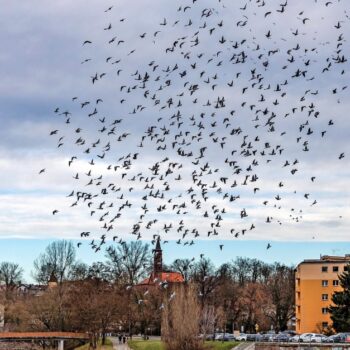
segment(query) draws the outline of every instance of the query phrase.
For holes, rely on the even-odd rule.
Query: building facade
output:
[[[339,276],[347,269],[350,262],[350,254],[343,257],[335,256],[321,256],[320,259],[313,259],[305,260],[298,265],[295,272],[296,308],[296,332],[300,334],[308,332],[320,333],[326,329],[333,326],[328,312],[328,308],[331,304],[332,294],[336,291],[340,291]]]

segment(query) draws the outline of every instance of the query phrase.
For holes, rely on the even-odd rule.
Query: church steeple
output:
[[[155,249],[154,250],[154,263],[153,272],[155,277],[161,273],[163,268],[162,265],[162,251],[160,243],[160,237],[158,236]]]
[[[58,281],[56,277],[54,272],[52,270],[49,281],[48,282],[48,288],[52,288],[57,287],[58,283]]]

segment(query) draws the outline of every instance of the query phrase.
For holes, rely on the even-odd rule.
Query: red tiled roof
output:
[[[184,279],[180,272],[161,272],[161,273],[154,276],[153,272],[150,277],[142,281],[139,285],[147,285],[152,284],[150,285],[156,284],[162,282],[167,283],[165,282],[172,283],[183,283]]]

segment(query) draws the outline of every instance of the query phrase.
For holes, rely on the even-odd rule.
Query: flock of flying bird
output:
[[[349,18],[340,0],[309,2],[309,13],[302,9],[304,2],[257,0],[234,1],[214,0],[188,0],[171,2],[163,15],[154,12],[151,25],[148,17],[145,31],[131,35],[143,25],[139,15],[128,18],[119,16],[121,4],[115,3],[102,11],[106,23],[96,41],[89,38],[82,41],[83,58],[81,62],[82,70],[91,72],[86,80],[92,92],[89,97],[74,96],[67,106],[56,107],[54,114],[63,124],[49,133],[63,153],[72,152],[66,161],[76,185],[68,195],[72,207],[83,206],[99,224],[101,232],[83,231],[80,236],[93,238],[90,244],[98,252],[110,237],[117,243],[124,243],[127,223],[133,239],[161,236],[164,243],[175,236],[177,244],[192,246],[198,238],[220,239],[220,234],[229,234],[238,239],[265,223],[282,225],[283,220],[302,221],[303,209],[284,204],[285,196],[299,196],[297,189],[288,187],[288,181],[300,173],[304,156],[319,147],[337,122],[337,107],[346,92],[345,76],[348,62],[344,52],[345,36]],[[319,37],[315,27],[324,25],[316,10],[329,14],[327,34],[332,39]],[[307,207],[317,206],[317,199],[310,193],[300,193]],[[259,205],[268,213],[261,222],[249,214]],[[323,99],[335,104],[332,116],[324,112]],[[272,171],[281,179],[273,185],[264,182]],[[317,176],[300,176],[311,188]],[[341,161],[347,154],[339,152],[333,155]],[[280,218],[282,210],[288,211],[288,217]],[[336,11],[340,12],[339,18],[332,20]],[[56,209],[51,214],[60,215]]]

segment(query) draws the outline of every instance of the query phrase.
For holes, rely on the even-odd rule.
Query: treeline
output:
[[[175,297],[171,292],[171,285],[158,284],[154,287],[141,287],[136,285],[143,279],[149,276],[152,270],[153,258],[150,246],[139,241],[108,247],[106,251],[106,261],[94,263],[90,265],[77,261],[75,247],[70,241],[57,241],[50,244],[46,249],[34,262],[33,277],[41,287],[27,289],[21,286],[23,271],[18,265],[7,262],[0,263],[0,280],[2,284],[1,302],[5,307],[5,329],[16,331],[42,330],[57,331],[88,331],[95,335],[109,332],[150,333],[160,333],[162,311],[164,306],[164,300]],[[197,261],[177,259],[165,269],[181,272],[187,285],[195,289],[200,307],[202,332],[211,333],[218,329],[229,331],[236,329],[252,332],[273,329],[277,331],[285,330],[294,314],[294,268],[278,263],[268,264],[256,259],[239,258],[217,267],[207,257]],[[45,287],[52,276],[57,277],[57,285],[52,288]]]

